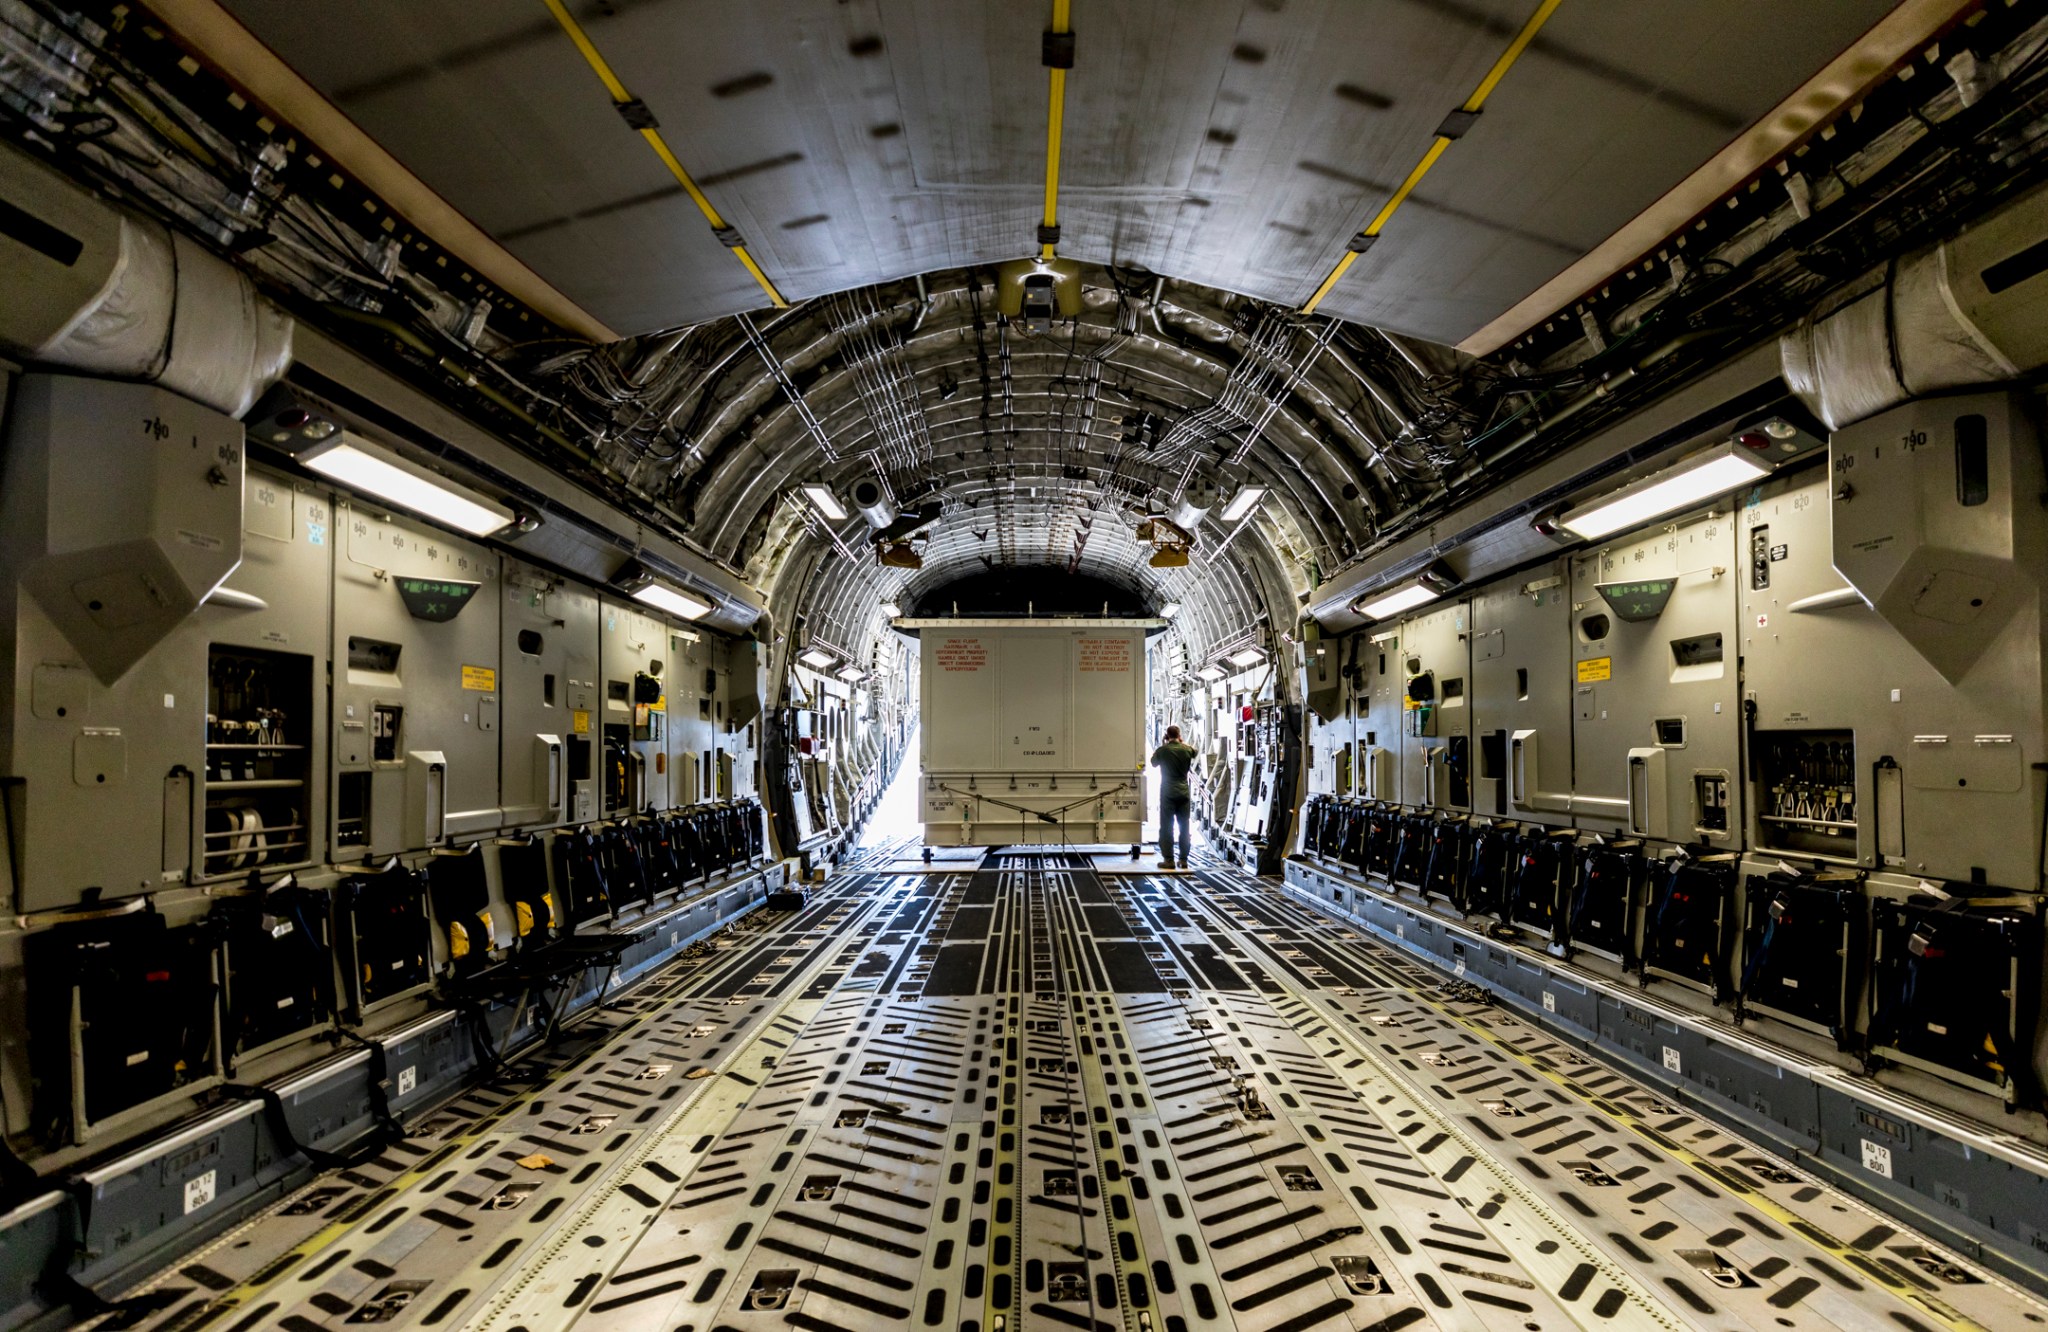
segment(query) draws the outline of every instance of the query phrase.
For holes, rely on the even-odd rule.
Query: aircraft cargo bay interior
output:
[[[1296,1332],[2048,1328],[2048,620],[2048,10],[2034,0],[497,0],[0,0],[0,1332],[315,1329]]]

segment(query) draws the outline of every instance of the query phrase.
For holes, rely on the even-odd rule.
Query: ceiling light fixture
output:
[[[1201,679],[1212,683],[1224,679],[1226,673],[1220,666],[1208,665],[1193,673]]]
[[[697,620],[710,613],[713,608],[709,603],[661,583],[651,581],[630,593],[634,598],[646,604],[688,620]]]
[[[803,482],[799,488],[821,515],[830,521],[837,522],[845,520],[849,515],[849,511],[829,486],[821,482]]]
[[[814,646],[799,653],[798,659],[801,663],[821,671],[835,664],[838,658],[834,653]]]
[[[1595,540],[1644,524],[1661,516],[1692,507],[1767,477],[1772,472],[1768,464],[1741,450],[1732,441],[1700,453],[1602,498],[1560,512],[1546,525],[1585,540]]]
[[[330,440],[297,453],[298,462],[338,483],[473,536],[488,536],[514,523],[517,516],[509,507],[478,493],[462,488],[441,476],[344,432]]]
[[[1160,618],[1171,620],[1179,613],[1181,606],[1178,601],[1167,601],[1161,605],[1158,611]]]
[[[1223,509],[1220,515],[1222,522],[1233,523],[1240,521],[1251,513],[1262,501],[1268,492],[1268,486],[1248,484],[1239,488]]]
[[[885,601],[878,607],[884,616],[891,619],[901,618],[903,612],[899,604],[892,601]]]
[[[1457,585],[1457,577],[1441,564],[1437,563],[1410,577],[1378,589],[1353,601],[1352,611],[1372,620],[1382,620],[1433,601]]]
[[[1254,647],[1229,654],[1228,659],[1232,664],[1242,669],[1247,669],[1266,659],[1266,653],[1261,649]]]
[[[1382,619],[1430,602],[1440,596],[1436,590],[1417,581],[1358,605],[1359,613],[1372,619]]]
[[[851,683],[858,682],[866,678],[867,672],[856,666],[849,666],[837,672],[837,677],[841,680]]]
[[[688,620],[697,620],[717,609],[714,602],[695,592],[685,591],[663,578],[637,560],[630,560],[613,575],[612,583],[627,595],[644,604]]]

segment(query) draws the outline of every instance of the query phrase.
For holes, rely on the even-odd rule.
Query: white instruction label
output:
[[[1861,1140],[1861,1156],[1862,1164],[1865,1169],[1888,1179],[1893,1178],[1892,1155],[1890,1148],[1866,1138]]]
[[[1544,991],[1542,995],[1542,1003],[1546,1012],[1555,1013],[1556,1009],[1556,998],[1554,992]]]
[[[1667,1045],[1662,1047],[1662,1063],[1666,1069],[1675,1073],[1682,1073],[1682,1064],[1680,1050]]]
[[[409,1094],[416,1088],[416,1066],[407,1066],[399,1071],[396,1081],[396,1093],[401,1097]]]
[[[214,1201],[217,1191],[217,1172],[210,1170],[184,1183],[183,1190],[183,1213],[189,1215]]]
[[[1458,977],[1463,977],[1466,972],[1466,962],[1462,959],[1457,960],[1454,966],[1454,974]]]

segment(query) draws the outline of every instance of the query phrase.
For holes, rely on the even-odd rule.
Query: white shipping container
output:
[[[1145,621],[970,620],[908,622],[921,633],[923,812],[926,842],[936,845],[1035,843],[1136,843],[1145,817]]]

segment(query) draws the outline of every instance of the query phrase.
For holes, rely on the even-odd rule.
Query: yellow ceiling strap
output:
[[[690,176],[663,137],[656,119],[643,102],[632,95],[561,0],[542,0],[599,78],[625,122],[639,133],[699,209],[721,242],[730,248],[776,308],[789,304],[752,256],[734,227],[727,223]]]
[[[1041,57],[1049,70],[1049,96],[1043,217],[1039,232],[1042,259],[1049,260],[1054,257],[1059,229],[1057,203],[1063,124],[1066,73],[1072,62],[1071,17],[1071,0],[1054,0],[1051,25],[1046,35]]]
[[[1354,236],[1347,250],[1301,309],[1302,314],[1312,314],[1359,255],[1369,249],[1387,223],[1452,142],[1468,129],[1488,98],[1563,0],[1543,0],[1464,103],[1443,122],[1426,152],[1368,224]]]

